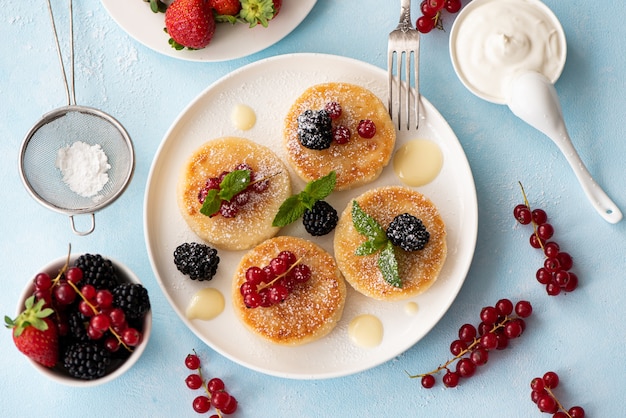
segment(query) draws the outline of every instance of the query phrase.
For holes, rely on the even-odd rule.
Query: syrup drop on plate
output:
[[[223,311],[225,306],[224,297],[219,290],[212,288],[206,288],[200,290],[194,294],[186,310],[186,317],[189,319],[194,319],[209,320],[215,318]]]
[[[350,338],[356,345],[361,347],[370,348],[377,346],[381,343],[383,335],[383,326],[381,321],[375,316],[368,314],[364,314],[355,317],[349,322],[348,333]]]
[[[231,114],[231,118],[232,122],[236,128],[245,131],[251,129],[255,125],[256,121],[256,114],[252,108],[244,104],[237,104],[233,109]]]
[[[435,142],[423,139],[414,139],[402,145],[395,154],[393,160],[393,167],[396,174],[401,181],[407,185],[415,187],[426,185],[435,179],[441,170],[443,163],[443,154],[440,148]]]

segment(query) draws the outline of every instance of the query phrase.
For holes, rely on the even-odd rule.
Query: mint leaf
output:
[[[208,193],[206,197],[200,210],[200,213],[210,217],[214,215],[219,211],[221,204],[221,200],[218,194],[220,192],[216,189],[211,189]]]
[[[336,171],[332,171],[325,176],[313,181],[308,183],[305,187],[304,192],[308,195],[314,200],[313,205],[317,201],[322,200],[331,194],[336,184]]]
[[[402,282],[399,275],[397,259],[396,260],[393,244],[388,240],[385,248],[381,252],[378,259],[378,265],[383,277],[387,283],[395,287],[400,288],[402,287]]]
[[[328,175],[307,183],[303,191],[286,199],[281,205],[272,223],[273,226],[282,227],[287,225],[299,219],[304,213],[306,209],[312,209],[314,205],[317,201],[322,200],[331,194],[336,184],[336,173],[332,170]]]
[[[385,244],[387,240],[385,231],[377,221],[369,215],[363,211],[357,201],[354,199],[351,213],[354,227],[361,234],[366,236],[371,241],[381,244],[378,248],[381,248]]]
[[[220,184],[219,197],[223,200],[229,201],[237,194],[245,190],[249,186],[250,182],[250,170],[234,170],[226,175]]]
[[[360,256],[365,256],[373,254],[378,251],[383,247],[379,245],[377,245],[373,240],[369,240],[364,242],[355,250],[355,255]]]
[[[273,226],[278,227],[282,227],[287,225],[293,222],[299,218],[305,213],[306,207],[301,200],[298,195],[293,195],[286,199],[280,207],[272,223]]]

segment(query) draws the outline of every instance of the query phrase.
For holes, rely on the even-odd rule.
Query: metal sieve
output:
[[[97,109],[76,105],[74,79],[73,11],[72,0],[69,0],[70,52],[70,81],[67,77],[51,4],[48,0],[48,7],[67,98],[67,105],[45,114],[32,128],[25,137],[20,150],[19,169],[22,180],[30,194],[40,203],[48,208],[69,216],[72,230],[76,235],[88,235],[95,229],[95,212],[109,205],[121,195],[128,185],[132,177],[134,169],[134,152],[131,140],[127,132],[119,122],[111,116]],[[64,180],[62,172],[57,166],[57,157],[59,150],[66,148],[79,141],[91,146],[98,145],[107,157],[110,167],[107,171],[108,180],[96,194],[80,194],[72,190]],[[91,224],[88,230],[82,231],[77,230],[73,216],[80,214],[91,214]]]

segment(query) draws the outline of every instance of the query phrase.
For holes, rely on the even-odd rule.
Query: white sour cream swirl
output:
[[[538,0],[473,0],[458,16],[453,28],[450,41],[450,49],[454,67],[464,85],[477,96],[492,102],[504,104],[509,81],[516,75],[526,71],[540,72],[553,82],[557,80],[564,66],[566,53],[566,43],[562,27],[550,9]]]

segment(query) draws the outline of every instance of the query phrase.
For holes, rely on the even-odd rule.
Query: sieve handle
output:
[[[95,227],[95,214],[91,212],[91,224],[90,228],[86,231],[81,231],[77,230],[75,224],[74,219],[74,215],[69,215],[72,230],[76,235],[83,236],[88,235],[94,231]]]

